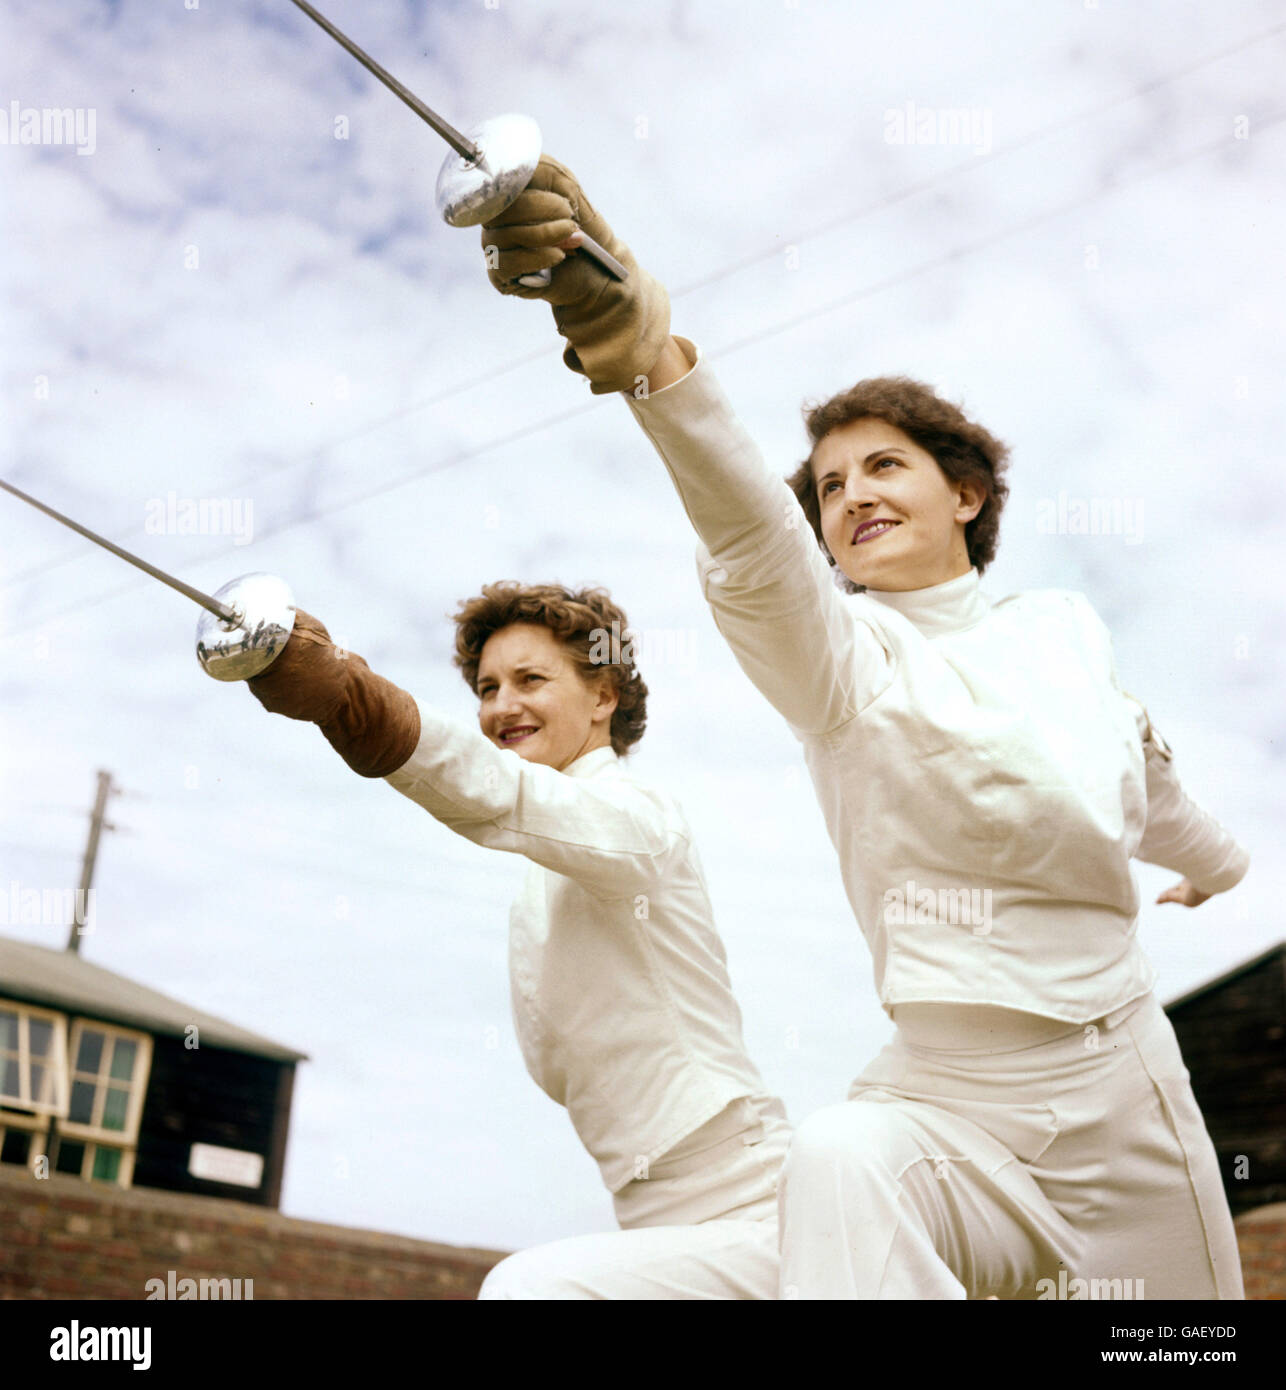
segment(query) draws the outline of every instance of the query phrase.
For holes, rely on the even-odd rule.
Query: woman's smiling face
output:
[[[817,443],[811,461],[820,510],[823,539],[842,572],[854,583],[877,590],[905,591],[930,587],[965,574],[971,569],[965,538],[965,524],[979,513],[985,499],[981,486],[970,480],[952,482],[928,453],[897,428],[876,417],[864,417],[832,429]]]
[[[479,722],[483,733],[499,748],[511,748],[522,758],[563,770],[582,755],[598,747],[609,746],[611,721],[618,699],[610,678],[587,683],[566,647],[549,628],[533,623],[514,623],[493,633],[482,648],[478,670]]]

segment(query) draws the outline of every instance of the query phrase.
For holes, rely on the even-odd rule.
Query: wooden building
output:
[[[1286,1202],[1286,941],[1167,1004],[1166,1009],[1191,1076],[1193,1089],[1216,1149],[1228,1199],[1234,1215],[1272,1203]]]
[[[59,951],[0,936],[0,1163],[25,1167],[38,1176],[59,1173],[98,1182],[228,1198],[275,1208],[279,1205],[295,1070],[305,1055],[189,1006],[66,951]]]

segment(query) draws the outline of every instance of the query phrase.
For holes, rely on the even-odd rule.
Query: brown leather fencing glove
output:
[[[669,297],[661,284],[638,266],[631,252],[594,209],[569,169],[557,161],[543,155],[527,188],[502,214],[481,229],[490,280],[500,293],[549,301],[558,329],[569,345],[563,353],[566,366],[589,377],[594,394],[637,390],[670,336]],[[629,279],[619,282],[585,254],[560,250],[558,245],[580,228],[628,268]],[[545,268],[553,269],[551,283],[542,289],[518,284],[517,277]]]
[[[293,629],[286,646],[265,672],[247,681],[250,691],[268,711],[318,724],[326,738],[352,769],[365,777],[384,777],[399,769],[410,757],[420,738],[420,715],[414,697],[371,671],[363,658],[335,647],[324,624],[298,608]]]

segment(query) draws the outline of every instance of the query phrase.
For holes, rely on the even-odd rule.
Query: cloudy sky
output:
[[[956,397],[1013,447],[1012,490],[989,592],[1060,586],[1085,591],[1113,630],[1121,675],[1175,748],[1186,787],[1252,850],[1251,877],[1198,910],[1145,905],[1140,929],[1167,1000],[1280,939],[1282,648],[1283,289],[1286,25],[1270,0],[836,3],[766,0],[632,5],[326,0],[329,17],[456,124],[523,110],[674,299],[674,327],[702,344],[774,467],[787,473],[804,451],[799,405],[871,373],[910,372]],[[375,669],[466,720],[474,701],[449,662],[450,610],[493,578],[607,584],[644,637],[652,717],[635,766],[681,799],[697,834],[753,1055],[796,1119],[836,1098],[889,1033],[795,742],[723,648],[694,582],[693,539],[664,472],[620,400],[596,398],[564,368],[546,307],[500,298],[485,282],[476,235],[440,223],[431,197],[444,146],[287,0],[7,0],[0,53],[2,476],[210,591],[246,570],[270,570]],[[312,728],[267,716],[247,692],[206,678],[192,653],[196,609],[12,499],[0,495],[0,889],[74,885],[97,767],[116,778],[85,957],[309,1053],[297,1086],[283,1206],[290,1215],[504,1249],[612,1225],[610,1202],[563,1113],[526,1077],[509,1022],[505,918],[525,866],[457,839],[383,785],[356,780]],[[200,498],[236,503],[237,534],[191,534],[158,519]],[[25,110],[77,111],[76,143],[22,143]],[[1103,535],[1075,534],[1059,519],[1096,500],[1120,520]],[[59,947],[60,924],[0,924],[0,932]],[[1145,903],[1175,877],[1142,865]]]

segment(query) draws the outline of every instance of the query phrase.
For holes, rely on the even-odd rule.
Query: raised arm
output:
[[[690,344],[669,334],[669,299],[587,201],[570,170],[544,157],[527,190],[482,234],[490,278],[500,292],[549,300],[559,332],[568,340],[563,360],[589,378],[594,392],[621,391],[664,463],[703,546],[697,552],[703,588],[721,631],[752,680],[800,735],[826,733],[861,712],[892,680],[889,655],[874,630],[862,622],[838,592],[799,504],[782,478],[773,475],[724,396],[712,372]],[[619,283],[588,258],[572,253],[581,226],[630,268],[630,279]],[[553,271],[546,289],[523,286],[518,278],[540,268]]]
[[[316,724],[353,770],[369,777],[381,777],[452,830],[480,845],[519,854],[573,879],[600,896],[614,898],[642,893],[664,872],[671,851],[686,839],[686,828],[674,808],[656,793],[625,779],[575,777],[495,747],[478,729],[441,715],[371,670],[360,656],[335,648],[324,625],[301,610],[287,646],[265,673],[248,682],[251,691],[269,711]]]
[[[797,499],[781,477],[774,475],[726,398],[713,372],[690,343],[671,340],[691,369],[674,382],[641,398],[626,396],[631,411],[661,457],[701,543],[697,556],[702,588],[720,630],[750,679],[799,734],[820,734],[840,726],[862,711],[892,680],[891,658],[874,629],[861,622],[840,594]]]

